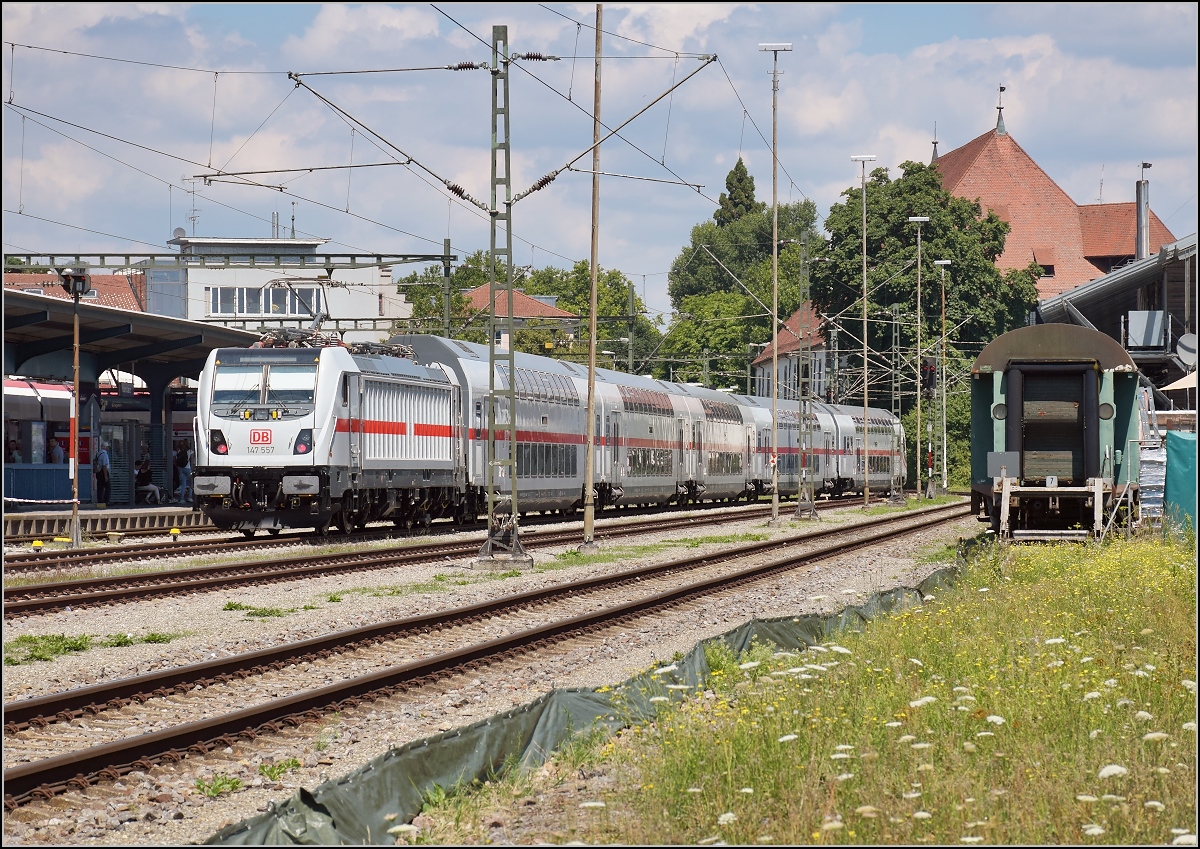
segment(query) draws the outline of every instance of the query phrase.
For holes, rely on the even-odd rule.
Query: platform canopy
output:
[[[160,380],[198,376],[211,349],[222,347],[247,347],[259,339],[258,333],[82,302],[78,305],[80,333],[80,381],[94,384],[103,372],[113,367],[142,374],[152,370]],[[3,362],[5,374],[41,380],[73,380],[73,300],[5,289],[4,296]]]

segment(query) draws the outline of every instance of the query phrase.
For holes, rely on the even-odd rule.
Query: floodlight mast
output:
[[[867,447],[867,428],[869,408],[868,382],[867,286],[866,195],[865,170],[866,162],[876,160],[876,155],[853,155],[850,160],[861,163],[862,231],[862,327],[863,349],[863,420],[864,434],[863,441],[864,453]],[[870,487],[866,469],[868,464],[864,463],[864,509],[870,506]]]
[[[772,139],[772,312],[772,448],[771,460],[772,480],[772,517],[769,524],[779,525],[778,401],[778,239],[778,130],[777,113],[779,82],[778,53],[792,50],[792,43],[768,43],[759,45],[760,51],[773,53],[772,87],[772,114],[773,118]]]
[[[920,483],[920,437],[919,433],[921,422],[921,399],[923,388],[921,384],[921,368],[923,361],[921,347],[921,327],[922,323],[921,300],[922,291],[921,262],[921,225],[929,221],[928,216],[911,216],[906,220],[917,225],[917,246],[918,250],[917,267],[916,310],[917,315],[916,324],[916,362],[917,382],[916,415],[916,451],[917,491],[919,499],[921,494]]]

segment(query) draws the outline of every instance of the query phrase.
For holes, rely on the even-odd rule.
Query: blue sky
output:
[[[330,238],[332,251],[435,253],[447,236],[460,255],[488,247],[487,215],[447,194],[439,179],[461,184],[476,199],[489,197],[490,89],[487,72],[426,71],[305,77],[307,83],[420,164],[256,177],[279,188],[185,181],[214,167],[234,171],[394,161],[400,154],[349,125],[308,91],[289,82],[285,73],[407,68],[490,61],[490,27],[507,23],[512,51],[558,55],[560,62],[524,63],[512,73],[513,191],[522,191],[590,146],[595,4],[300,5],[292,4],[4,4],[4,251],[164,250],[175,226],[206,236],[265,236],[273,211],[288,223],[294,207],[298,234]],[[1132,201],[1139,162],[1150,161],[1151,206],[1178,238],[1197,230],[1196,4],[604,4],[603,118],[611,126],[623,122],[700,64],[698,53],[720,57],[602,147],[600,170],[644,179],[605,177],[601,180],[600,263],[634,278],[652,309],[667,311],[666,272],[695,224],[708,218],[740,151],[756,181],[759,199],[770,200],[771,55],[758,52],[758,43],[791,41],[796,49],[780,56],[780,201],[811,197],[822,216],[858,178],[851,154],[874,153],[894,174],[906,159],[928,160],[935,126],[943,153],[993,128],[998,84],[1005,84],[1005,122],[1011,135],[1075,201],[1115,201]],[[513,207],[516,264],[567,266],[589,254],[591,177],[567,172]]]

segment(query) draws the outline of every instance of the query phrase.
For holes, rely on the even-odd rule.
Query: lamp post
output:
[[[79,316],[78,311],[80,298],[91,288],[90,277],[86,271],[63,268],[58,271],[59,281],[63,288],[73,299],[73,389],[70,408],[70,443],[69,476],[72,482],[72,501],[71,544],[73,548],[81,548],[81,530],[79,520],[79,482],[78,419],[80,403],[79,355],[80,349]]]
[[[867,282],[866,199],[865,168],[866,162],[876,160],[876,155],[854,155],[850,161],[861,162],[862,230],[862,326],[863,354],[863,399],[864,453],[867,447],[868,399],[868,374],[867,297]],[[869,480],[865,472],[864,462],[864,508],[869,507]]]
[[[771,458],[772,478],[772,512],[771,525],[779,525],[778,429],[778,218],[778,160],[777,156],[778,140],[777,107],[779,85],[778,80],[778,53],[792,50],[792,43],[766,43],[759,45],[759,51],[773,52],[773,64],[772,79],[773,83],[772,106],[773,121],[772,134],[772,216],[773,220],[772,241],[772,450]]]
[[[921,365],[923,361],[921,353],[921,327],[922,323],[921,300],[921,245],[921,225],[930,219],[925,216],[909,216],[908,221],[917,225],[917,245],[918,249],[917,268],[916,311],[916,357],[917,373],[916,428],[916,456],[917,490],[919,499],[921,490],[919,454],[920,444],[919,432],[921,423],[921,398],[922,394],[921,379]]]
[[[942,489],[943,493],[948,490],[947,458],[947,448],[946,371],[947,346],[946,329],[946,310],[945,267],[951,264],[951,260],[947,259],[934,260],[935,265],[939,266],[941,271],[941,296],[942,326],[941,349],[941,372],[940,376],[941,384],[942,440]]]

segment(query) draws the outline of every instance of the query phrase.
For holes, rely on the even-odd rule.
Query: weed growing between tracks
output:
[[[770,537],[764,533],[742,533],[735,534],[708,536],[688,539],[670,540],[645,545],[613,546],[595,554],[583,554],[573,549],[567,550],[555,555],[554,564],[542,568],[565,568],[625,561],[652,556],[676,548],[696,548],[706,545],[732,545],[766,540]]]
[[[918,607],[873,621],[859,633],[842,633],[821,652],[785,654],[759,644],[740,657],[718,646],[707,653],[713,674],[706,687],[675,707],[664,703],[657,719],[594,748],[588,768],[611,778],[565,805],[555,828],[525,837],[639,844],[715,843],[960,844],[1194,843],[1196,820],[1196,571],[1191,540],[1140,538],[1095,546],[982,547],[954,587]],[[486,818],[505,794],[502,790],[451,816],[431,812],[430,838],[456,843],[487,840]],[[603,810],[584,816],[583,802]]]
[[[136,636],[130,633],[113,634],[102,637],[88,635],[68,636],[64,634],[35,636],[23,635],[3,644],[4,666],[14,666],[40,661],[52,661],[62,655],[85,652],[95,648],[114,648],[127,647],[139,644],[164,644],[187,635],[186,633],[166,633],[152,632],[142,636]]]

